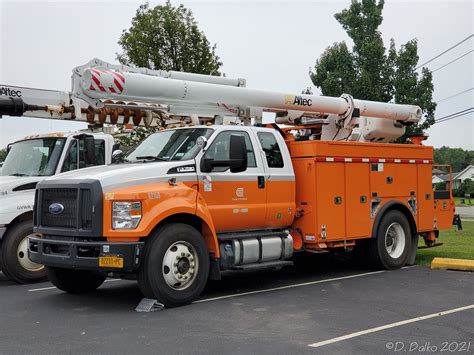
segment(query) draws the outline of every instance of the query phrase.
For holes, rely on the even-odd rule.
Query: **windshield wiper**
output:
[[[9,175],[10,176],[16,176],[20,177],[25,176],[29,176],[29,175],[22,173],[14,173]]]
[[[155,156],[139,156],[135,158],[138,160],[147,160],[164,161],[169,161],[166,159],[161,157]]]

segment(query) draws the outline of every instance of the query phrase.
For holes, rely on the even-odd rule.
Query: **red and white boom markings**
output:
[[[91,76],[91,80],[89,90],[108,92],[119,94],[123,92],[123,87],[125,83],[125,79],[123,75],[116,71],[112,70],[107,70],[96,68],[90,68],[88,72],[89,72]]]

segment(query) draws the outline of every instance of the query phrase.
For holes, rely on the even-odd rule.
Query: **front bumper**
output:
[[[72,269],[106,272],[129,273],[133,273],[139,268],[144,242],[116,242],[112,243],[105,241],[84,241],[65,239],[62,237],[57,238],[49,236],[48,238],[41,238],[34,236],[29,236],[28,253],[30,259],[34,262],[48,266]],[[99,266],[99,257],[103,256],[117,256],[123,258],[123,267],[119,268],[105,267]]]

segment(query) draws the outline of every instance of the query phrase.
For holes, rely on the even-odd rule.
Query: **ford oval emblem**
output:
[[[63,212],[65,208],[64,207],[61,203],[52,203],[48,208],[49,212],[54,215],[59,215]]]

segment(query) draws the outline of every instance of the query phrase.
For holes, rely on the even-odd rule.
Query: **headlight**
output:
[[[127,230],[136,229],[141,219],[141,202],[126,202],[119,201],[113,202],[112,221],[112,228],[115,230]]]

